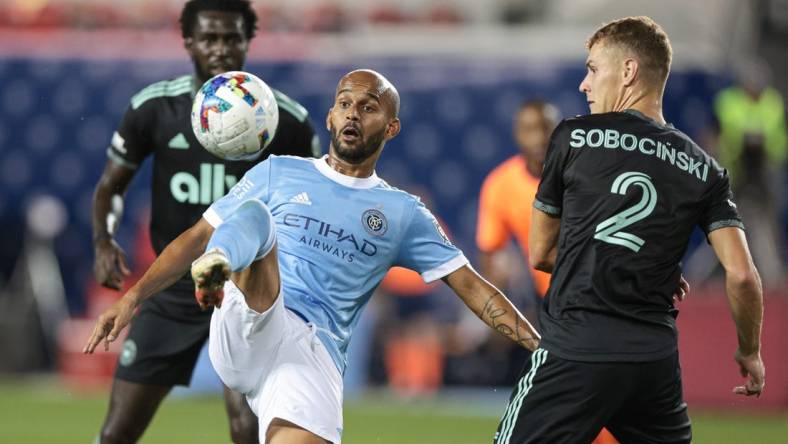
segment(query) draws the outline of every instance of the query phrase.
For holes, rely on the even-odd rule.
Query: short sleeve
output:
[[[730,186],[729,178],[726,170],[717,166],[716,181],[709,191],[706,196],[704,208],[700,218],[700,225],[707,235],[712,231],[720,228],[731,227],[745,228],[739,215]]]
[[[468,263],[463,253],[453,245],[437,220],[419,200],[414,209],[407,229],[404,235],[395,266],[396,265],[411,269],[421,274],[423,280],[427,283],[437,280],[455,271]]]
[[[267,205],[270,199],[269,186],[271,179],[272,162],[270,159],[257,164],[244,175],[241,180],[234,185],[225,196],[216,201],[203,213],[203,217],[215,228],[234,213],[243,203],[252,200],[257,200]]]
[[[552,216],[557,217],[561,215],[563,201],[564,187],[564,183],[563,176],[569,152],[568,135],[569,132],[568,125],[565,120],[556,128],[551,136],[540,183],[534,201],[534,207]]]
[[[110,159],[119,164],[131,168],[136,169],[153,150],[151,122],[155,120],[152,107],[149,105],[153,102],[149,102],[135,109],[131,104],[127,109],[117,130],[113,134],[107,154]]]
[[[482,186],[480,194],[476,238],[477,248],[482,251],[486,252],[490,252],[498,250],[504,247],[509,241],[511,237],[510,233],[500,208],[501,190],[497,185],[498,183],[496,171],[493,171],[485,180]]]

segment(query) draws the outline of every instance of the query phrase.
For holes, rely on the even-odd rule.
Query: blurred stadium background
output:
[[[556,103],[565,117],[588,111],[577,87],[584,74],[584,41],[600,23],[626,15],[649,15],[665,26],[674,46],[674,64],[665,99],[666,118],[715,153],[714,95],[735,82],[746,66],[770,67],[772,85],[785,97],[788,90],[788,0],[615,1],[609,0],[375,0],[256,0],[261,29],[251,48],[246,68],[307,107],[325,148],[329,139],[321,127],[338,77],[351,68],[370,67],[386,74],[402,93],[403,133],[386,147],[378,172],[392,184],[422,195],[471,259],[476,251],[474,240],[479,189],[485,174],[517,151],[510,131],[514,112],[525,98],[542,98]],[[118,350],[85,358],[79,352],[96,316],[120,294],[99,288],[93,280],[90,217],[92,191],[101,172],[109,139],[132,95],[148,83],[192,72],[176,22],[183,2],[172,0],[1,0],[0,7],[0,346],[0,442],[91,442],[105,414],[107,390]],[[490,337],[478,320],[468,318],[441,286],[415,290],[395,279],[384,285],[362,321],[351,348],[347,385],[346,442],[470,443],[490,441],[523,355]],[[765,204],[774,211],[777,234],[770,240],[779,260],[758,265],[778,270],[767,279],[764,357],[768,370],[767,392],[759,400],[736,398],[729,392],[739,376],[731,358],[736,342],[716,263],[698,232],[687,254],[685,271],[694,289],[679,318],[685,390],[700,443],[788,443],[788,356],[782,339],[788,335],[788,291],[783,278],[786,230],[784,154],[768,164],[772,195]],[[142,442],[227,442],[227,427],[211,365],[202,359],[190,389],[180,389],[166,404]],[[118,237],[139,273],[152,258],[146,234],[150,172],[150,161],[132,184]],[[520,254],[513,248],[508,266],[516,271],[510,294],[529,313],[535,300]]]

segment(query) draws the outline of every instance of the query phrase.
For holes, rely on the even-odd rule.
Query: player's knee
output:
[[[120,427],[116,424],[105,424],[100,433],[100,444],[132,444],[136,442],[137,434],[127,428]]]
[[[232,444],[258,444],[258,422],[256,417],[251,414],[241,413],[230,418],[230,432]]]
[[[111,408],[102,426],[100,434],[100,444],[132,444],[137,442],[147,427],[148,422],[144,420],[140,411],[138,415],[128,414],[128,410],[121,408]],[[120,406],[124,405],[121,402]]]

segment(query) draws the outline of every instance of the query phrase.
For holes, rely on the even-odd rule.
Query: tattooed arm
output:
[[[466,265],[444,277],[443,281],[450,286],[469,308],[483,321],[492,328],[521,346],[532,351],[539,347],[540,336],[528,321],[500,291],[475,272],[471,267]]]

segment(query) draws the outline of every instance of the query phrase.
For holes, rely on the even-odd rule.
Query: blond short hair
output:
[[[668,37],[662,27],[649,17],[643,16],[623,18],[606,24],[599,28],[586,42],[586,46],[589,50],[596,44],[602,42],[615,45],[632,54],[638,61],[644,69],[645,76],[657,86],[663,89],[670,70],[672,58],[672,48]]]

